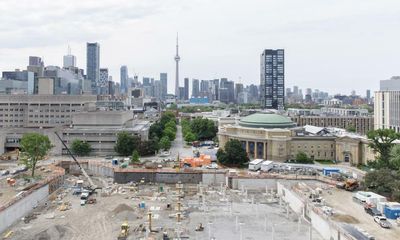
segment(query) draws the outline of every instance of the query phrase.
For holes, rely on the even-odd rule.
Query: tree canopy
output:
[[[369,145],[374,151],[375,152],[379,153],[378,161],[374,164],[379,166],[380,167],[388,167],[389,165],[390,152],[394,141],[400,139],[400,134],[391,129],[376,129],[378,130],[373,130],[367,133],[367,136],[370,141]]]
[[[74,139],[71,145],[71,150],[73,154],[80,156],[85,156],[89,155],[92,150],[90,144],[87,142],[82,141],[78,139]]]
[[[140,143],[140,139],[138,137],[134,136],[129,133],[125,131],[121,131],[123,132],[118,133],[117,137],[117,141],[115,146],[114,147],[115,152],[123,156],[130,156],[133,152],[135,150],[139,147]]]
[[[22,150],[21,159],[22,163],[31,170],[33,178],[34,176],[35,170],[37,162],[44,159],[44,158],[52,147],[52,145],[48,137],[44,135],[37,133],[27,133],[29,134],[24,134],[20,142],[21,152]]]
[[[246,152],[242,147],[240,141],[235,139],[230,139],[225,145],[224,149],[220,148],[217,153],[217,159],[220,164],[231,167],[242,167],[246,166],[249,161],[249,159]]]
[[[140,156],[137,150],[134,150],[131,157],[131,164],[132,164],[140,162]]]
[[[296,159],[296,163],[303,163],[308,164],[313,163],[313,160],[307,156],[307,154],[301,151],[297,153],[296,156],[295,161]]]
[[[160,148],[164,150],[169,150],[171,147],[171,143],[170,139],[166,136],[165,136],[161,138],[160,143]]]
[[[400,201],[400,172],[398,171],[392,170],[388,168],[384,168],[372,171],[367,174],[364,179],[364,184],[367,189],[376,193],[386,196],[395,201]]]

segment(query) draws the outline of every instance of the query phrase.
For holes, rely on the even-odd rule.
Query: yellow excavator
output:
[[[121,224],[121,229],[120,233],[118,237],[118,240],[126,240],[129,234],[129,229],[130,227],[127,221],[125,221],[125,222]]]

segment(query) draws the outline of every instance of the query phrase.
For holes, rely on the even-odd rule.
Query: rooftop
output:
[[[282,115],[271,113],[256,113],[251,115],[250,115],[243,118],[238,122],[240,126],[256,128],[291,128],[295,126],[295,123],[292,122],[291,119]]]

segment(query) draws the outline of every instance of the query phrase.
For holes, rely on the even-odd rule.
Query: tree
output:
[[[391,170],[388,168],[383,168],[373,171],[369,172],[365,175],[364,180],[364,184],[367,189],[374,192],[385,196],[390,198],[395,201],[400,201],[400,173],[397,171]]]
[[[295,159],[297,163],[303,163],[307,164],[309,163],[313,163],[313,160],[308,157],[306,153],[300,151],[300,152],[297,153],[296,158],[297,159]]]
[[[149,135],[152,139],[153,138],[156,136],[156,137],[161,138],[162,136],[163,131],[163,127],[162,127],[161,123],[155,123],[151,125],[149,131]]]
[[[163,132],[163,136],[165,137],[165,136],[169,138],[170,141],[173,141],[175,139],[176,135],[176,131],[174,129],[170,128],[165,128]]]
[[[394,145],[391,150],[390,155],[390,168],[396,170],[400,170],[400,145]]]
[[[176,118],[174,113],[170,111],[166,111],[168,112],[163,113],[160,120],[160,123],[162,127],[163,129],[167,123],[171,121],[171,120],[176,121]]]
[[[165,128],[169,128],[174,129],[175,133],[177,129],[176,124],[177,123],[173,120],[170,120],[172,121],[167,122],[164,127]]]
[[[131,157],[131,164],[132,164],[140,162],[140,156],[137,150],[134,150]]]
[[[47,154],[49,150],[53,147],[48,137],[44,135],[36,133],[27,133],[29,134],[24,134],[20,142],[20,145],[22,153],[21,160],[25,166],[32,170],[32,177],[34,177],[35,170],[37,162],[43,159]]]
[[[367,136],[370,141],[369,145],[374,151],[375,152],[379,153],[378,162],[375,166],[382,167],[389,167],[389,164],[390,152],[393,145],[393,141],[400,139],[400,134],[391,129],[376,129],[378,130],[373,130],[367,133]]]
[[[131,155],[133,151],[137,149],[140,144],[140,140],[138,137],[134,136],[127,132],[123,131],[117,134],[117,141],[115,146],[114,147],[115,152],[123,156],[127,156]]]
[[[192,120],[190,123],[190,128],[193,133],[197,136],[198,140],[211,140],[215,137],[217,132],[217,128],[212,120],[206,119],[199,118]]]
[[[239,140],[233,139],[231,139],[225,144],[224,149],[219,149],[217,153],[217,159],[219,163],[226,166],[235,167],[244,167],[249,161],[249,159],[246,152],[242,147],[242,145]]]
[[[90,144],[87,142],[82,141],[78,139],[74,139],[71,145],[71,150],[73,154],[80,156],[85,156],[89,155],[92,150]]]
[[[161,138],[160,143],[160,148],[164,150],[169,150],[171,146],[171,142],[169,138],[166,136],[165,136]]]
[[[184,138],[185,141],[188,142],[192,142],[196,140],[197,139],[195,135],[191,132],[187,132],[187,133]]]

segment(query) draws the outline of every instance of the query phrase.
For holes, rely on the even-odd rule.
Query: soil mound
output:
[[[66,227],[58,225],[55,225],[35,235],[32,239],[35,240],[50,240],[65,239],[69,239],[68,235],[67,237],[67,233],[68,229]]]
[[[355,218],[353,216],[341,214],[336,214],[331,218],[334,220],[339,222],[343,222],[353,224],[359,223],[359,221]]]

